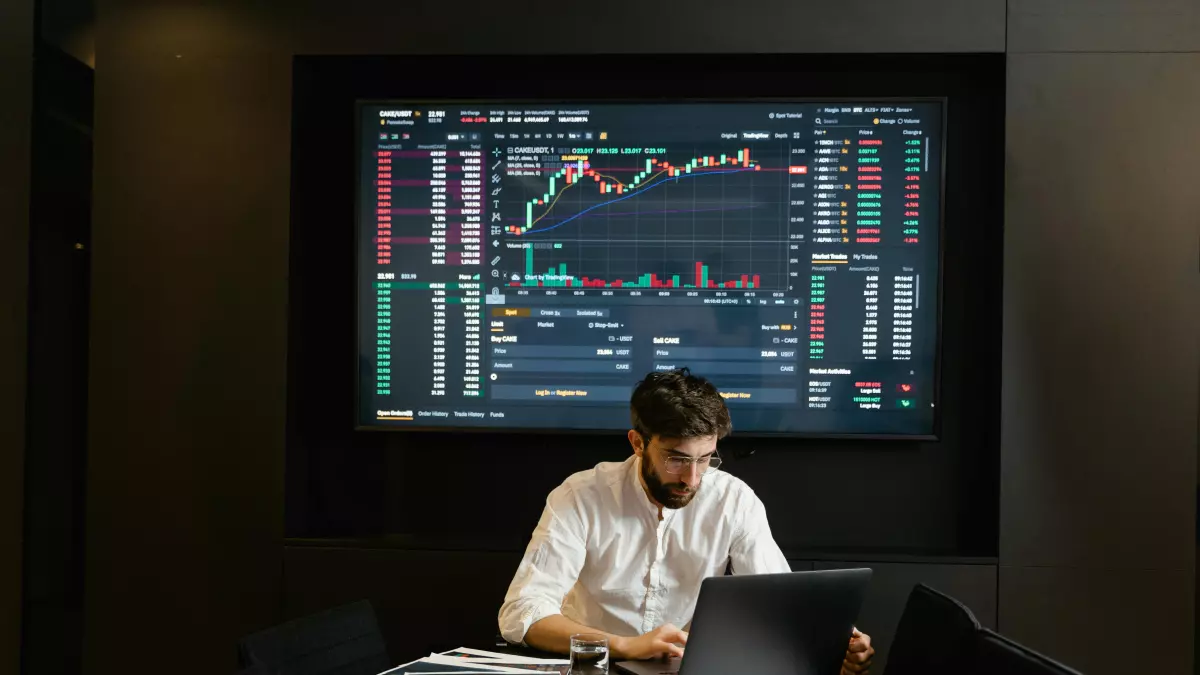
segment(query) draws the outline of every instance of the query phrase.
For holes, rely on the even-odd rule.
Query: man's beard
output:
[[[641,461],[641,474],[651,496],[654,500],[666,508],[677,509],[684,507],[695,497],[699,487],[692,489],[682,482],[664,483],[652,465],[652,461],[647,457],[643,457]],[[680,495],[672,492],[672,490],[686,490],[688,494]]]

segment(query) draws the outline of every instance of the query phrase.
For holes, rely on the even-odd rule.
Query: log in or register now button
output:
[[[601,386],[518,384],[497,384],[491,387],[490,394],[491,400],[507,400],[540,401],[551,399],[606,402],[627,402],[630,395],[630,388],[626,386]]]

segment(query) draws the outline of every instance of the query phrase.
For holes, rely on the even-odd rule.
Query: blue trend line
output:
[[[592,210],[638,196],[655,187],[664,183],[677,181],[684,178],[715,175],[749,171],[753,171],[754,167],[728,170],[689,174],[666,178],[651,184],[637,191],[609,201],[598,204],[583,210],[578,213],[555,224],[544,228],[528,230],[523,235],[547,231],[554,229],[584,215]]]

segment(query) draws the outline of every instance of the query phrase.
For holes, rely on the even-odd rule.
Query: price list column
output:
[[[826,274],[814,270],[810,275],[810,288],[808,314],[809,346],[808,361],[820,361],[825,359],[826,297]],[[832,370],[824,367],[816,368],[808,367],[806,398],[806,408],[818,410],[828,408],[832,399],[831,390],[833,381],[817,375],[828,375]]]
[[[386,281],[377,281],[375,285],[376,324],[375,329],[375,394],[381,396],[391,395],[392,348],[392,293],[391,284]],[[392,204],[392,150],[376,150],[376,158],[376,247],[377,269],[384,270],[391,262],[392,240],[392,217],[390,212]],[[390,272],[381,271],[376,274],[378,280],[389,280],[395,275]]]
[[[810,276],[809,333],[809,360],[823,360],[825,356],[826,300],[826,275],[821,273],[814,273]]]
[[[389,265],[391,261],[391,253],[392,217],[391,213],[392,201],[392,150],[377,150],[376,155],[376,196],[375,203],[376,225],[376,248],[377,266]]]
[[[376,291],[376,352],[375,365],[376,395],[384,396],[391,394],[392,357],[391,339],[392,313],[392,283],[385,281],[377,281],[375,285]]]
[[[883,223],[883,209],[884,169],[882,159],[884,141],[880,138],[863,138],[858,140],[856,162],[855,243],[878,244],[882,241]]]

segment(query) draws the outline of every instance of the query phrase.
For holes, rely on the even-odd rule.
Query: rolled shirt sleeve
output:
[[[522,644],[531,625],[545,617],[560,613],[564,598],[578,579],[586,557],[585,532],[574,506],[571,492],[561,487],[551,493],[499,611],[499,629],[504,639],[510,643]]]
[[[741,527],[730,546],[730,561],[733,574],[737,575],[752,574],[780,573],[792,571],[787,560],[773,538],[767,519],[765,507],[757,495],[751,493],[749,502]]]

